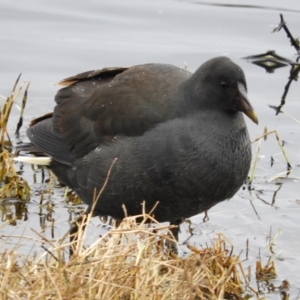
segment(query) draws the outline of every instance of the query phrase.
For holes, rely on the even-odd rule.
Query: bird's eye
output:
[[[224,81],[222,81],[221,84],[222,87],[226,89],[229,87],[227,83]]]

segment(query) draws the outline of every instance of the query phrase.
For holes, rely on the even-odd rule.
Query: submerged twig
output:
[[[290,39],[291,45],[295,48],[299,55],[300,53],[300,43],[298,39],[294,39],[291,33],[286,25],[286,22],[285,22],[282,14],[280,14],[280,23],[274,28],[273,32],[278,32],[283,28],[286,33],[288,38]]]

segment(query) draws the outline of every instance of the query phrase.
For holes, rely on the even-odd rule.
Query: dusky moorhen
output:
[[[246,94],[247,87],[245,77],[241,68],[226,57],[217,57],[206,62],[193,74],[183,69],[171,65],[161,64],[148,64],[125,68],[112,68],[83,73],[66,79],[60,82],[65,88],[59,90],[55,98],[56,105],[52,114],[36,119],[28,129],[27,134],[32,144],[51,158],[50,167],[61,182],[73,189],[90,208],[96,191],[101,189],[108,175],[108,170],[112,167],[106,186],[94,208],[94,215],[108,215],[119,220],[124,217],[123,203],[129,215],[136,215],[141,213],[144,200],[147,213],[160,201],[153,214],[159,222],[168,221],[172,224],[179,224],[182,220],[207,210],[219,202],[232,197],[239,190],[246,178],[251,164],[251,146],[243,113],[257,124],[258,120]]]

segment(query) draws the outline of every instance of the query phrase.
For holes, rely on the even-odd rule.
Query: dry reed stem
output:
[[[287,176],[290,174],[291,170],[291,164],[287,155],[282,145],[277,131],[275,130],[271,130],[273,131],[267,131],[263,134],[253,140],[252,143],[258,142],[258,144],[256,154],[253,162],[252,167],[250,171],[249,178],[250,184],[253,180],[256,167],[259,157],[260,150],[261,146],[261,143],[264,138],[265,140],[267,136],[271,134],[274,134],[282,153],[286,161],[287,165],[287,171],[284,172],[275,176],[275,177],[271,179],[273,180],[277,178],[281,175],[283,174]]]
[[[7,98],[4,104],[0,109],[0,199],[7,198],[17,198],[23,200],[27,200],[30,196],[30,190],[26,180],[20,178],[14,168],[13,160],[11,159],[11,155],[7,148],[11,148],[11,146],[7,147],[7,145],[11,145],[10,138],[7,131],[7,125],[11,111],[12,107],[21,91],[25,82],[24,82],[18,87],[17,87],[21,74],[20,74],[15,83],[12,89],[11,93]],[[22,124],[22,117],[24,110],[26,102],[27,96],[27,91],[29,86],[29,82],[25,89],[25,93],[23,98],[20,119],[18,124],[19,129]]]

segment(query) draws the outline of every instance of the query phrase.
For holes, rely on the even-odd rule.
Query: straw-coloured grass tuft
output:
[[[63,260],[70,244],[54,244],[49,241],[49,249],[38,258],[34,257],[23,258],[21,266],[17,263],[19,260],[16,252],[6,252],[1,255],[0,268],[1,294],[8,299],[153,299],[221,299],[228,298],[231,294],[232,299],[244,299],[240,297],[244,290],[245,278],[241,281],[240,274],[244,274],[239,258],[231,254],[231,247],[222,235],[217,235],[212,246],[204,249],[198,249],[190,247],[191,253],[187,258],[181,258],[165,249],[165,239],[171,239],[168,233],[169,228],[156,223],[154,227],[136,223],[136,217],[129,217],[124,219],[118,228],[112,230],[88,247],[84,248],[81,243],[85,231],[79,231],[78,252],[68,261]]]

